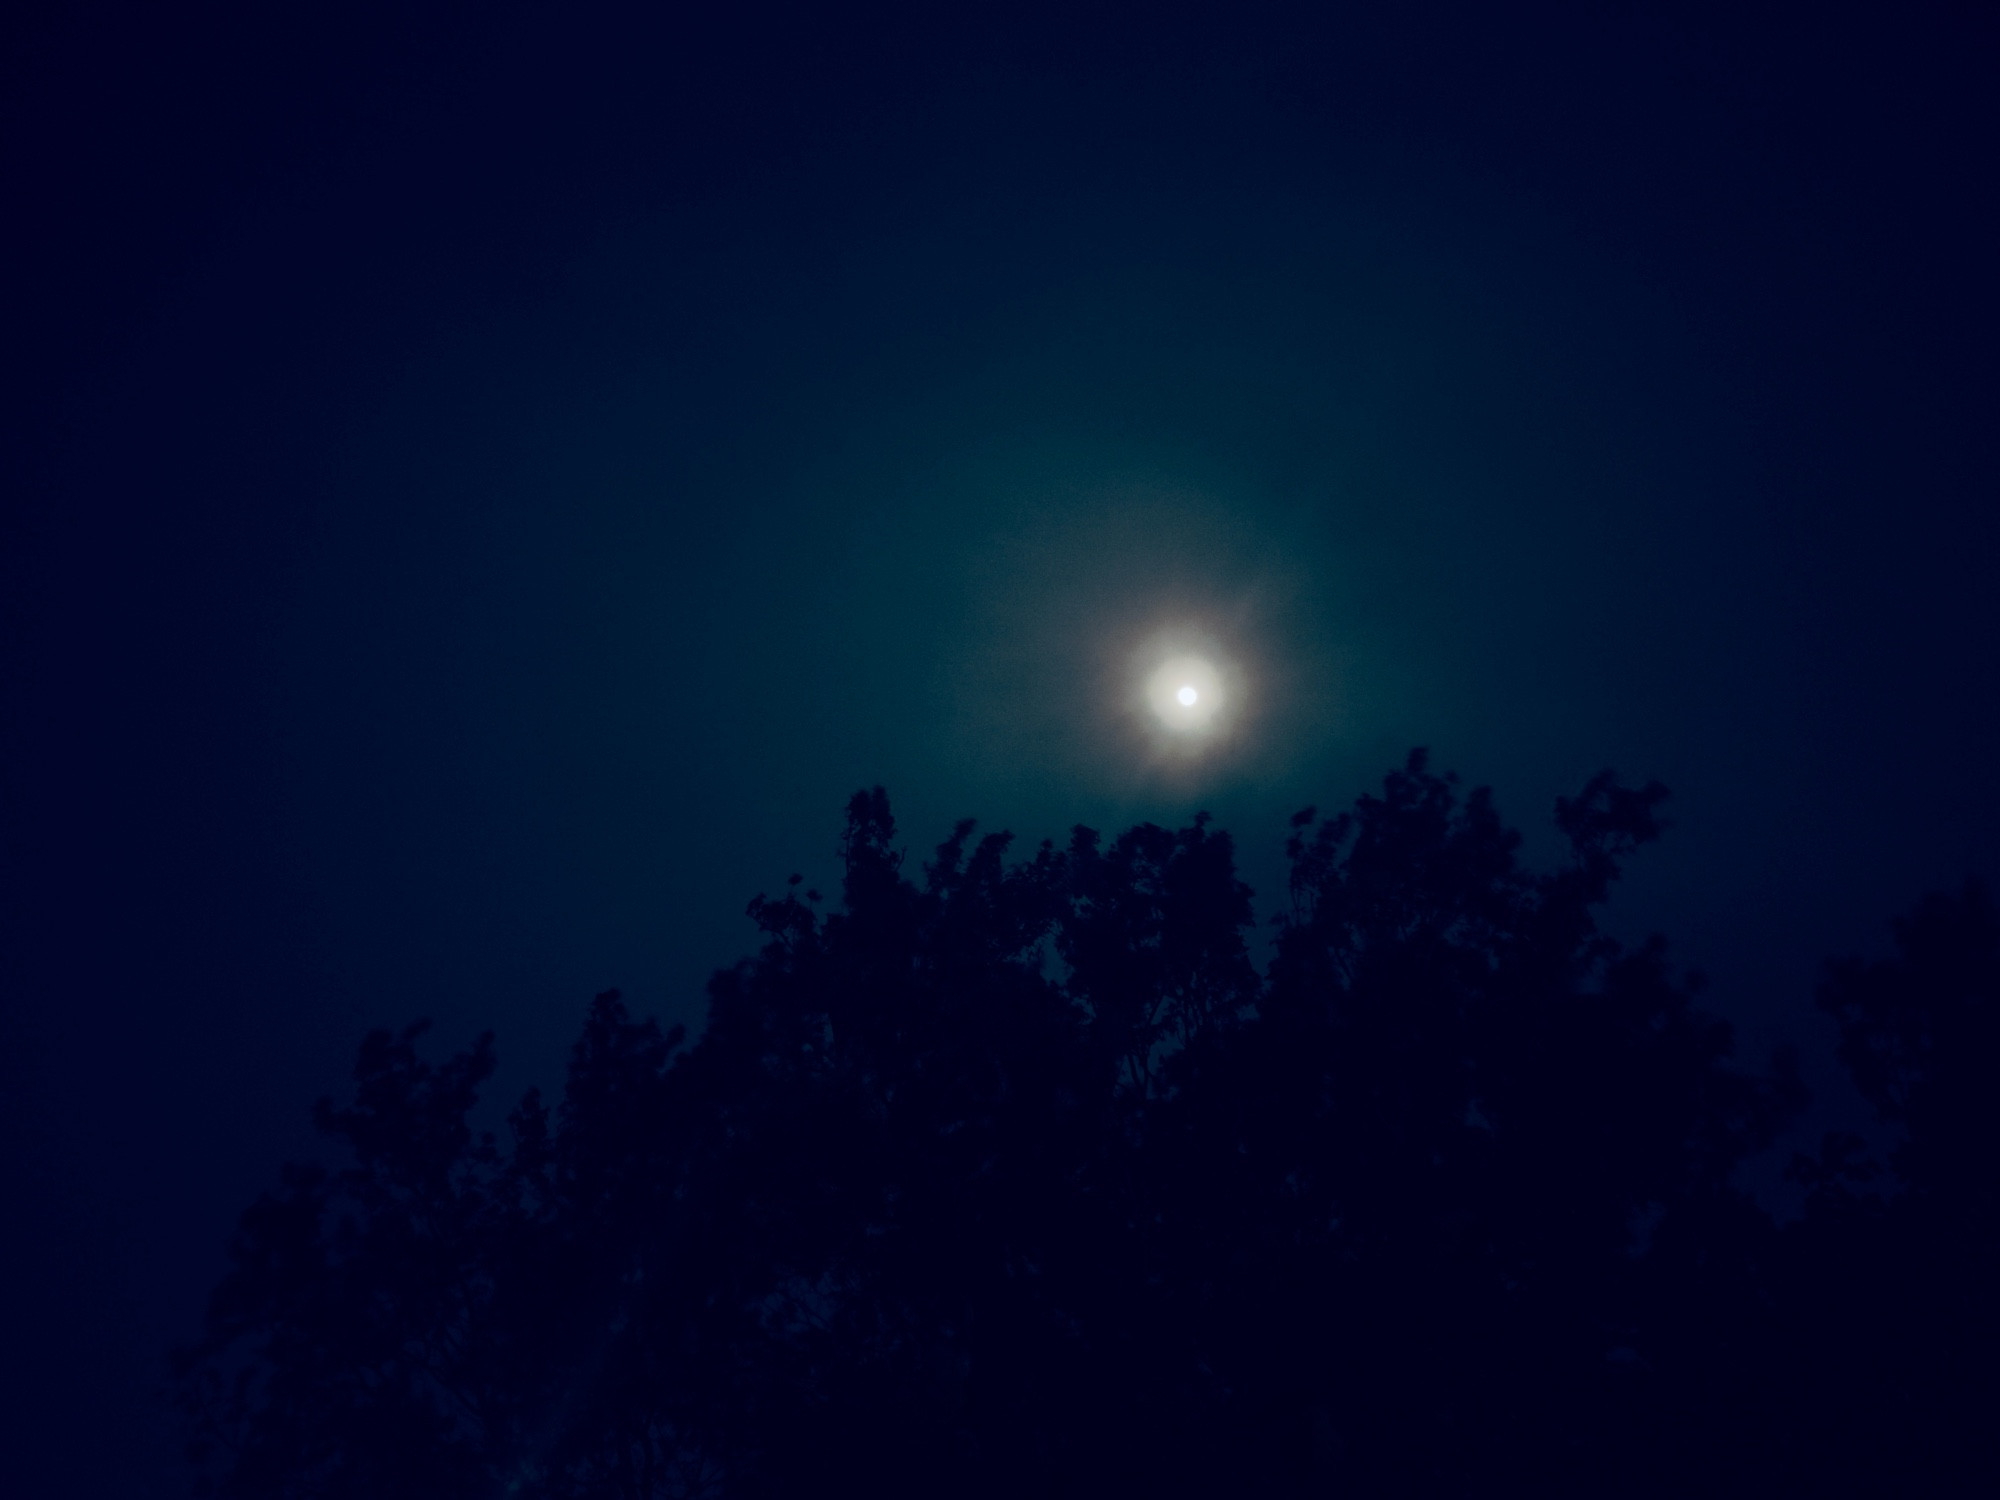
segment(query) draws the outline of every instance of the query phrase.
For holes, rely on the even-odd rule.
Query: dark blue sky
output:
[[[1270,909],[1287,813],[1346,802],[1421,743],[1536,834],[1554,798],[1605,763],[1673,786],[1675,830],[1627,882],[1616,924],[1667,932],[1755,1053],[1792,1039],[1839,1117],[1810,991],[1821,958],[1885,941],[1887,917],[1924,889],[1995,868],[2000,526],[1995,519],[1995,141],[1988,38],[1944,14],[1787,24],[1728,8],[1174,8],[692,13],[645,21],[578,7],[66,7],[9,43],[4,720],[4,1123],[16,1269],[6,1282],[10,1448],[49,1493],[176,1494],[171,1435],[150,1402],[165,1344],[191,1330],[235,1214],[309,1139],[310,1100],[338,1088],[363,1029],[433,1015],[444,1043],[498,1030],[507,1092],[553,1076],[593,991],[615,984],[662,1017],[698,1020],[704,975],[750,943],[745,900],[796,870],[824,877],[847,792],[884,782],[916,848],[968,814],[1031,838],[1214,810]],[[1256,710],[1230,747],[1192,771],[1155,765],[1115,711],[1135,639],[1192,623],[1227,643],[1254,675]]]

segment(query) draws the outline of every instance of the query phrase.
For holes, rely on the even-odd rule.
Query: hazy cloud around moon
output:
[[[948,669],[952,715],[959,752],[985,766],[1038,777],[1056,775],[1115,798],[1191,792],[1220,780],[1275,777],[1340,731],[1341,653],[1320,613],[1315,581],[1293,560],[1297,554],[1242,509],[1154,480],[1105,476],[1068,487],[1052,481],[1010,530],[994,538],[977,567],[972,637]],[[1167,660],[1201,662],[1208,703],[1171,717],[1178,727],[1214,728],[1213,744],[1163,734],[1156,689],[1170,710],[1182,679],[1147,681]]]

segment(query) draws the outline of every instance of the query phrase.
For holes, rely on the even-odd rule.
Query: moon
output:
[[[1149,705],[1164,727],[1179,734],[1196,734],[1210,727],[1224,706],[1223,679],[1214,664],[1202,656],[1174,655],[1159,664],[1148,677],[1146,694]]]

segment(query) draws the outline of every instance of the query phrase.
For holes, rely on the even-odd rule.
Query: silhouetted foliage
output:
[[[1800,1102],[1786,1067],[1758,1077],[1731,1068],[1729,1028],[1699,1010],[1660,942],[1620,945],[1594,919],[1629,855],[1658,836],[1663,789],[1599,777],[1555,812],[1569,854],[1551,871],[1528,870],[1485,790],[1463,795],[1418,754],[1345,814],[1293,820],[1289,906],[1261,974],[1231,838],[1208,823],[1074,836],[1011,861],[1009,839],[961,823],[918,872],[908,872],[880,789],[849,803],[838,909],[799,889],[751,903],[761,949],[711,981],[708,1023],[694,1045],[598,996],[554,1110],[530,1093],[499,1143],[466,1122],[494,1060],[489,1039],[439,1066],[418,1057],[418,1028],[363,1043],[352,1104],[317,1114],[351,1165],[295,1169],[245,1216],[202,1343],[182,1356],[181,1383],[205,1476],[221,1496],[696,1496],[1075,1494],[1681,1494],[1797,1485],[1887,1493],[1918,1445],[1933,1486],[1962,1461],[1994,1321],[1980,1262],[1993,1238],[1993,1123],[1974,1087],[1996,1023],[1995,915],[1983,890],[1927,903],[1900,929],[1901,958],[1833,968],[1824,995],[1865,1093],[1908,1137],[1894,1159],[1903,1194],[1884,1207],[1852,1138],[1794,1166],[1813,1193],[1806,1219],[1780,1232],[1731,1182]],[[1871,1358],[1921,1359],[1961,1313],[1964,1346],[1922,1381],[1918,1413]],[[1933,1289],[1880,1298],[1885,1279],[1922,1271]]]
[[[1893,926],[1898,954],[1885,960],[1848,959],[1829,964],[1819,999],[1841,1028],[1840,1054],[1859,1090],[1896,1137],[1887,1172],[1853,1135],[1829,1134],[1816,1158],[1795,1158],[1791,1175],[1810,1189],[1805,1220],[1788,1231],[1781,1299],[1797,1369],[1783,1371],[1803,1407],[1799,1426],[1846,1494],[1990,1494],[2000,1489],[2000,1386],[1993,1359],[2000,1342],[2000,1297],[1993,1282],[2000,1253],[2000,1122],[1993,1110],[1993,1071],[2000,1041],[2000,918],[1984,885],[1969,881],[1958,894],[1932,894]]]

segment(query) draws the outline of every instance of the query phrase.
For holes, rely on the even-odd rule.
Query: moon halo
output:
[[[1161,727],[1178,738],[1201,735],[1216,728],[1230,701],[1223,674],[1208,656],[1177,649],[1155,663],[1145,679],[1145,701]]]

